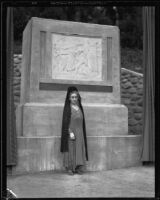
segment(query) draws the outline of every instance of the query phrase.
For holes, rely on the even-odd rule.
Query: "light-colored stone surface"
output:
[[[77,80],[88,81],[102,81],[102,39],[100,38],[92,38],[62,35],[63,34],[52,34],[52,78],[55,79]]]
[[[141,113],[134,113],[133,107],[134,108],[137,106],[143,107],[143,75],[127,69],[121,68],[121,103],[125,105],[127,107],[129,112],[128,111],[129,125],[128,123],[129,130],[128,134],[141,134],[142,132],[142,110],[141,108]],[[14,79],[13,83],[14,91],[14,97],[15,109],[16,109],[20,102],[20,93],[21,73],[21,69],[22,55],[14,55]],[[136,93],[131,95],[130,90],[131,88],[137,88]],[[101,97],[97,94],[96,100]],[[17,135],[21,135],[21,131],[19,131]],[[85,98],[84,95],[82,100],[86,99]],[[22,120],[20,116],[18,120]],[[90,98],[92,98],[92,95],[90,95]],[[135,120],[137,121],[135,125]],[[47,103],[47,99],[43,99],[46,100]],[[111,99],[110,102],[112,102]],[[102,102],[104,101],[103,99]],[[18,128],[17,131],[19,130]]]
[[[104,85],[113,87],[113,92],[89,92],[84,90],[82,94],[82,98],[84,99],[84,103],[115,103],[120,104],[120,62],[119,33],[119,29],[115,26],[99,25],[95,24],[81,23],[53,20],[44,19],[36,18],[32,18],[26,27],[24,31],[23,48],[23,56],[24,60],[21,67],[27,70],[22,70],[22,82],[26,82],[22,84],[22,93],[21,102],[37,102],[60,103],[64,103],[65,93],[66,92],[62,91],[49,90],[49,91],[40,89],[39,84],[45,84],[48,82],[49,85],[55,84],[51,82],[57,80],[52,78],[52,50],[54,46],[52,43],[52,34],[60,34],[67,35],[67,37],[73,37],[73,35],[82,39],[87,38],[93,39],[96,38],[102,41],[102,54],[101,52],[102,60],[101,59],[102,65],[101,71],[102,75],[102,81],[91,80],[89,81],[82,81],[81,84],[93,85],[93,90],[95,85]],[[69,77],[74,77],[70,80],[66,80],[66,83],[71,84],[75,84],[74,74],[70,73]],[[29,48],[30,52],[26,51],[25,47]],[[86,52],[82,59],[87,56]],[[45,78],[45,83],[43,81]]]
[[[31,103],[27,103],[23,106],[18,106],[17,119],[17,130],[21,130],[20,129],[22,123],[21,134],[19,131],[18,135],[29,137],[30,136],[60,136],[61,134],[62,117],[63,113],[63,108],[64,104],[59,104]],[[116,104],[103,105],[101,104],[85,104],[83,106],[85,115],[86,123],[86,130],[88,136],[96,136],[119,135],[128,135],[128,111],[126,107],[122,105]],[[23,114],[23,118],[21,117]]]
[[[154,166],[140,166],[123,169],[119,169],[106,171],[96,172],[88,172],[82,175],[78,175],[70,176],[64,172],[56,173],[52,171],[48,172],[26,175],[7,177],[7,186],[16,194],[18,198],[60,198],[75,197],[77,198],[88,197],[92,198],[97,197],[107,198],[111,197],[124,198],[130,197],[134,198],[139,197],[143,198],[144,197],[155,197],[155,171]]]
[[[86,164],[87,171],[99,171],[126,167],[138,165],[140,163],[140,159],[142,142],[142,136],[100,136],[96,137],[90,135],[87,139],[88,143],[88,147],[89,159]],[[41,171],[59,170],[63,170],[63,156],[60,150],[60,136],[46,136],[44,137],[18,137],[18,162],[16,168],[13,168],[13,174],[21,174],[29,172],[29,173]]]

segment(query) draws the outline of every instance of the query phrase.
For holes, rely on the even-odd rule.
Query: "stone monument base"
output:
[[[122,135],[120,136],[88,136],[88,143],[89,161],[87,161],[87,165],[86,170],[89,171],[99,171],[115,169],[135,166],[140,164],[140,159],[142,148],[142,139],[141,135],[137,135],[131,136]],[[63,165],[63,154],[59,151],[60,143],[60,136],[30,137],[22,137],[18,136],[18,159],[17,166],[13,168],[13,174],[21,174],[37,172],[55,170],[64,170]]]
[[[106,170],[137,165],[140,161],[141,151],[141,136],[128,136],[128,108],[121,104],[120,77],[120,44],[119,29],[117,26],[113,26],[56,20],[36,18],[32,18],[28,23],[23,33],[23,48],[22,52],[23,56],[22,65],[21,88],[21,96],[20,101],[23,105],[18,105],[16,120],[17,125],[18,163],[14,170],[14,173],[36,172],[50,170],[63,170],[63,156],[60,150],[60,143],[62,120],[63,109],[67,87],[74,84],[80,92],[85,115],[89,160],[86,167],[88,171]]]
[[[26,103],[26,104],[18,106],[17,113],[17,132],[18,136],[23,136],[27,137],[34,136],[61,136],[61,130],[63,110],[64,105],[59,103],[50,104],[48,103]],[[118,104],[84,104],[83,106],[85,115],[87,136],[103,136],[128,135],[128,109],[124,105]]]
[[[83,106],[85,114],[86,122],[87,137],[89,160],[86,164],[86,170],[91,171],[99,171],[134,166],[140,164],[140,160],[142,143],[142,137],[139,135],[128,135],[128,111],[125,106],[117,104],[110,104],[106,105],[98,104],[85,104]],[[13,170],[13,174],[20,174],[53,170],[63,170],[63,155],[60,151],[60,142],[61,128],[63,108],[64,104],[54,104],[32,103],[27,103],[23,105],[19,105],[17,112],[17,125],[18,135],[17,139],[18,147],[18,160],[17,165]]]

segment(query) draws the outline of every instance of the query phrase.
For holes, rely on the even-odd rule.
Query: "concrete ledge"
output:
[[[128,136],[105,136],[99,137],[101,136],[88,136],[88,146],[89,160],[87,163],[87,171],[98,171],[114,169],[119,168],[123,168],[133,166],[140,164],[140,160],[142,144],[142,139],[141,135]],[[18,161],[17,165],[13,170],[13,174],[20,174],[44,171],[57,170],[63,170],[63,155],[60,151],[60,136],[50,136],[46,137],[17,137],[18,145]]]
[[[63,111],[63,104],[48,104],[32,103],[28,103],[24,105],[19,105],[17,111],[17,128],[18,136],[23,136],[27,137],[34,136],[60,136],[61,134],[62,117]],[[116,135],[128,135],[128,112],[127,107],[119,104],[110,104],[106,105],[94,104],[84,104],[84,109],[86,122],[87,136]]]

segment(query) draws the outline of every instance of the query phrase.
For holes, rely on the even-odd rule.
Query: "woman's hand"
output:
[[[75,136],[73,132],[70,132],[70,138],[74,140],[75,138]]]

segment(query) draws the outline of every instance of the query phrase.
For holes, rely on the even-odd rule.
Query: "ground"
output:
[[[70,197],[155,197],[154,190],[154,166],[140,166],[123,169],[118,169],[106,171],[96,172],[86,172],[82,175],[76,175],[72,176],[67,174],[64,172],[47,172],[14,176],[8,176],[7,181],[8,188],[12,190],[16,194],[18,198],[39,198]]]

